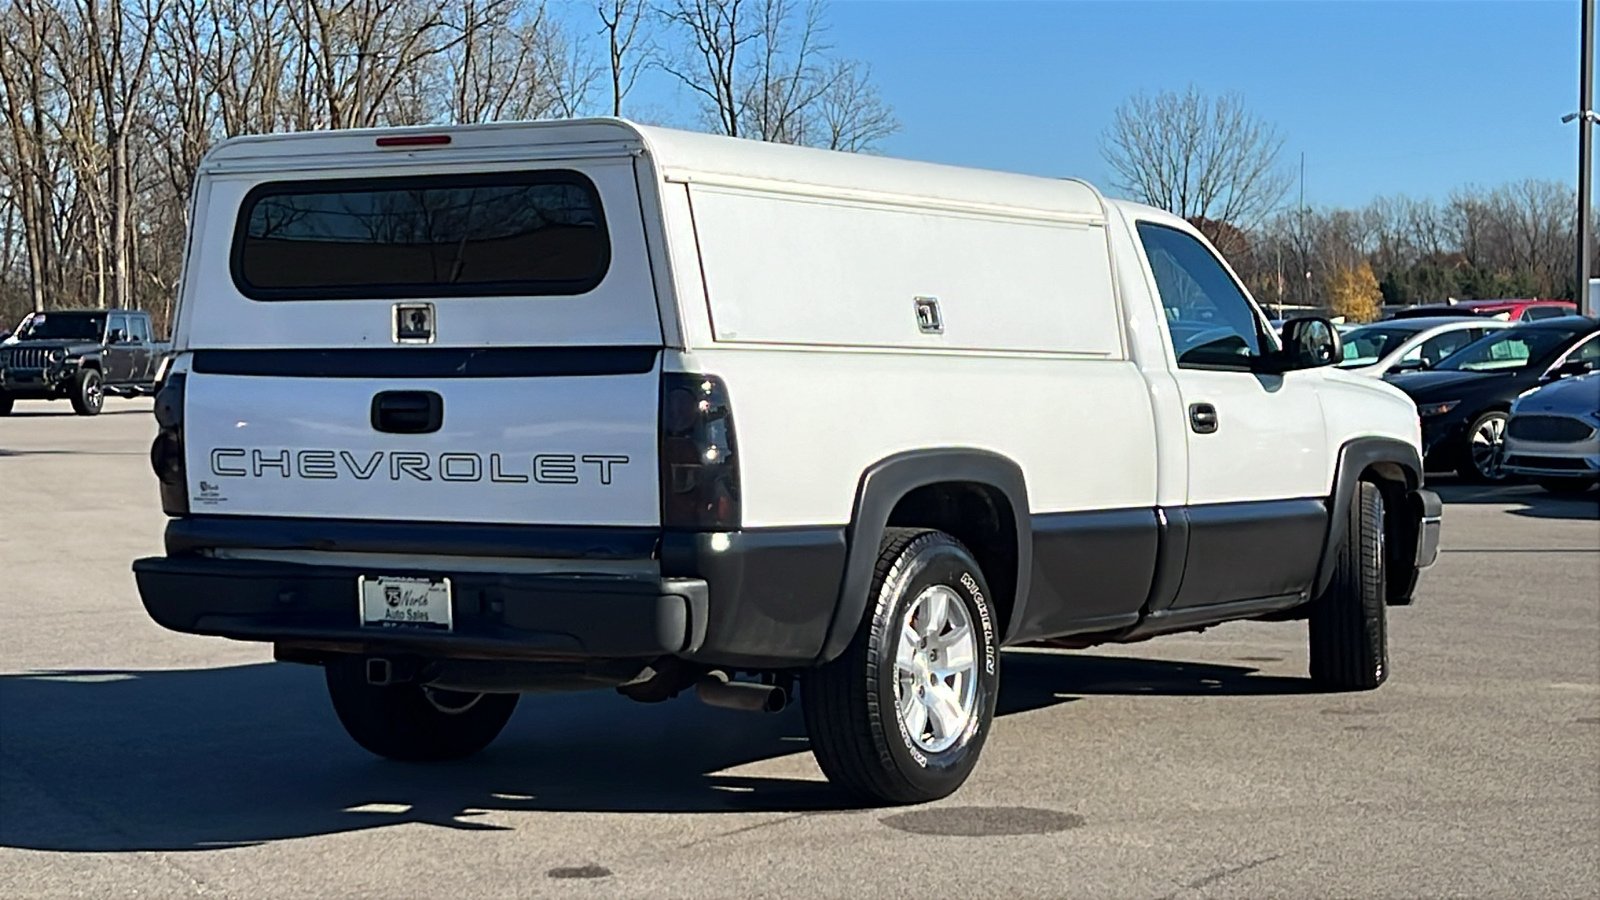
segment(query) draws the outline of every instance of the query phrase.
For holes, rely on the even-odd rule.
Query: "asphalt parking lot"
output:
[[[348,741],[331,711],[318,669],[271,662],[269,647],[167,633],[145,617],[128,568],[133,557],[158,553],[163,520],[145,453],[154,430],[147,401],[110,401],[102,418],[77,419],[64,404],[22,403],[0,430],[0,848],[0,897],[1132,897],[1592,897],[1600,892],[1600,494],[1560,500],[1531,487],[1474,488],[1438,482],[1446,501],[1443,553],[1412,608],[1391,610],[1392,677],[1376,693],[1332,695],[1309,691],[1303,623],[1242,623],[1126,647],[1006,655],[1000,717],[975,777],[951,799],[925,807],[885,810],[843,808],[810,758],[798,709],[770,716],[711,709],[689,697],[646,707],[608,693],[526,696],[506,733],[481,756],[458,763],[419,767],[375,759]]]

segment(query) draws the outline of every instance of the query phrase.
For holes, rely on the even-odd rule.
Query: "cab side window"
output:
[[[1147,222],[1138,222],[1137,229],[1152,270],[1179,368],[1239,370],[1249,369],[1252,359],[1262,355],[1263,347],[1260,320],[1254,308],[1219,261],[1202,243],[1183,231]]]
[[[130,337],[142,343],[149,343],[151,339],[148,319],[141,316],[134,316],[129,319],[130,328],[129,333]]]
[[[1600,366],[1600,338],[1592,336],[1568,352],[1564,362],[1589,362],[1592,369]]]
[[[1463,329],[1442,334],[1423,342],[1420,356],[1428,367],[1433,367],[1445,358],[1473,341],[1473,331]]]
[[[114,315],[110,317],[106,333],[106,339],[108,343],[112,341],[112,335],[116,332],[121,332],[125,335],[127,334],[128,322],[127,317],[123,315]]]

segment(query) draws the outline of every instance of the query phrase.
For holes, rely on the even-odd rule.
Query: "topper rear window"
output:
[[[598,285],[608,269],[610,251],[601,202],[592,181],[575,171],[532,171],[266,183],[250,190],[241,206],[233,241],[232,270],[235,284],[245,296],[259,300],[555,295],[582,294]]]

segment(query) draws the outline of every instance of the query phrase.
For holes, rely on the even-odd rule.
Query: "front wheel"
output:
[[[0,416],[9,416],[14,407],[15,399],[12,395],[0,391]]]
[[[1360,482],[1350,505],[1344,537],[1337,551],[1334,575],[1325,593],[1312,603],[1309,620],[1310,677],[1319,688],[1337,691],[1374,690],[1386,680],[1389,669],[1386,624],[1386,563],[1384,532],[1385,507],[1380,489],[1370,482]]]
[[[998,690],[999,647],[987,584],[976,560],[959,541],[939,531],[896,528],[886,531],[875,568],[867,613],[849,646],[838,659],[806,672],[800,696],[816,760],[830,781],[856,798],[875,803],[918,803],[946,797],[962,785],[975,766],[992,723]]]
[[[81,416],[97,416],[103,408],[104,396],[101,374],[97,370],[85,368],[80,370],[74,378],[70,398],[72,407],[75,413]]]
[[[1504,481],[1507,475],[1504,469],[1504,440],[1508,417],[1506,411],[1492,410],[1479,415],[1468,427],[1460,457],[1458,472],[1463,478],[1476,483],[1494,483]]]
[[[401,761],[440,761],[464,758],[483,749],[498,736],[512,714],[520,696],[516,694],[480,694],[441,690],[415,684],[373,685],[367,682],[364,658],[353,656],[331,660],[325,665],[327,686],[336,714],[351,737],[364,748],[377,755]]]
[[[1538,485],[1548,492],[1564,495],[1579,495],[1585,493],[1596,485],[1593,479],[1565,477],[1546,477],[1537,479]]]

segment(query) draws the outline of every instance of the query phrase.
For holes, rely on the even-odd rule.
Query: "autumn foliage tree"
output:
[[[1326,288],[1329,306],[1335,316],[1339,316],[1350,322],[1363,323],[1375,321],[1381,316],[1382,293],[1371,265],[1363,261],[1359,266],[1337,270],[1330,274]]]

